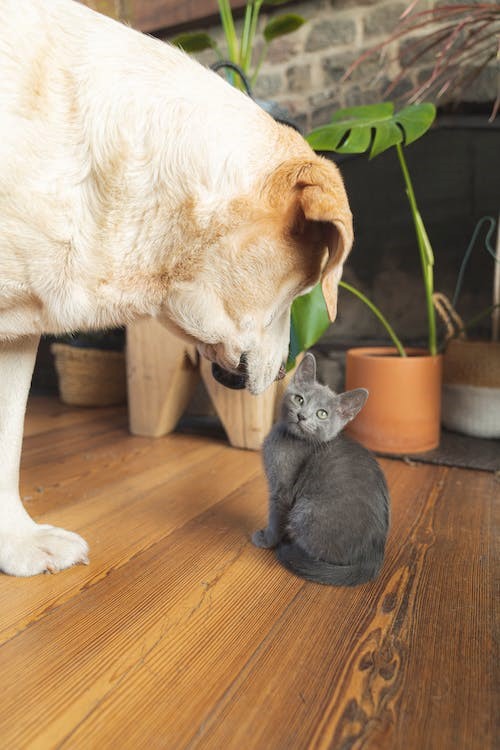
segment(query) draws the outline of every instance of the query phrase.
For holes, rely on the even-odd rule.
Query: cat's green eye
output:
[[[294,394],[292,398],[293,398],[293,400],[296,404],[301,405],[304,403],[304,399],[301,395],[297,394]]]
[[[326,419],[328,416],[328,412],[324,409],[319,409],[316,414],[319,419]]]

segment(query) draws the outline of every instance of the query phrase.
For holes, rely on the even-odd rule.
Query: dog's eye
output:
[[[298,394],[294,394],[292,398],[292,399],[296,404],[301,405],[304,403],[304,400],[302,396]]]
[[[323,420],[327,418],[328,416],[328,412],[324,409],[319,409],[316,414],[316,415],[318,418]]]

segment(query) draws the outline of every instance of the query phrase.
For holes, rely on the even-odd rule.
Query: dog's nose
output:
[[[212,374],[215,380],[226,387],[233,389],[243,389],[246,387],[247,377],[247,364],[246,355],[242,354],[238,367],[238,372],[231,372],[226,370],[216,363],[212,363]]]

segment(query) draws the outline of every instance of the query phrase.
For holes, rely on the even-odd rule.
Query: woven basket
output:
[[[470,436],[486,438],[500,438],[500,342],[488,341],[470,341],[465,338],[463,323],[447,298],[441,294],[436,294],[434,301],[435,305],[447,328],[449,336],[455,335],[459,338],[448,338],[443,360],[442,423],[447,428]]]
[[[80,406],[106,406],[124,403],[126,399],[126,379],[125,356],[123,352],[109,351],[87,348],[80,348],[58,343],[51,346],[59,381],[59,392],[61,401],[66,404]]]
[[[478,387],[500,388],[500,342],[480,341],[473,341],[458,339],[452,339],[447,343],[444,361],[443,381],[448,384],[465,384]]]

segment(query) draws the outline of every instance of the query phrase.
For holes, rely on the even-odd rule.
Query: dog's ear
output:
[[[328,259],[322,270],[321,282],[330,320],[335,320],[337,309],[337,298],[338,284],[342,275],[343,265],[351,249],[353,241],[352,216],[342,178],[335,164],[312,153],[309,159],[294,158],[284,162],[268,176],[266,183],[266,197],[270,205],[279,207],[281,212],[285,208],[288,226],[294,234],[302,237],[305,247],[310,246],[310,242],[328,249]]]
[[[343,182],[338,170],[333,163],[318,158],[318,162],[312,163],[299,171],[295,188],[298,192],[299,208],[307,222],[314,222],[320,230],[325,244],[328,248],[328,260],[322,272],[321,284],[330,319],[334,322],[337,312],[337,302],[338,284],[341,278],[344,264],[353,244],[353,231],[352,216]]]

